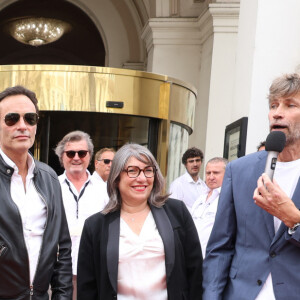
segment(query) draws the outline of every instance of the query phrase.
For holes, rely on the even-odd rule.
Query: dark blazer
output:
[[[167,283],[168,299],[172,300],[187,299],[202,299],[202,257],[200,244],[197,232],[192,218],[185,205],[182,201],[172,199],[168,199],[166,203],[162,208],[150,207],[159,232],[163,241],[165,252],[166,276]],[[92,216],[86,220],[81,239],[78,262],[78,276],[77,280],[78,292],[78,300],[93,300],[100,299],[102,300],[117,299],[117,288],[119,245],[120,223],[120,210],[106,215],[99,213]]]
[[[255,204],[253,198],[253,193],[257,185],[257,180],[264,171],[267,155],[267,151],[261,151],[233,161],[227,166],[223,182],[215,223],[208,244],[203,267],[203,282],[204,290],[203,299],[210,300],[255,300],[271,271],[274,294],[277,300],[300,299],[300,277],[299,273],[300,267],[300,230],[299,226],[294,235],[289,235],[287,226],[282,222],[277,232],[275,233],[273,216]],[[300,209],[300,182],[299,180],[292,198],[296,206]]]

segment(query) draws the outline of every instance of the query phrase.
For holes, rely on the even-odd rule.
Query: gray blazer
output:
[[[282,223],[275,235],[273,216],[254,204],[253,195],[259,177],[264,171],[267,155],[267,151],[261,151],[231,162],[227,166],[222,186],[218,210],[213,230],[207,248],[206,257],[203,266],[203,286],[204,290],[203,299],[212,300],[216,299],[245,300],[255,299],[263,286],[270,271],[272,275],[274,293],[277,300],[294,299],[300,299],[300,228],[291,237],[287,231],[287,227]],[[292,198],[296,206],[300,208],[300,185],[299,180]]]

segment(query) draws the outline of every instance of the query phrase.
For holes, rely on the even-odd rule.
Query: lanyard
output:
[[[84,193],[85,190],[90,181],[87,181],[84,186],[79,195],[77,199],[77,197],[72,190],[70,184],[68,180],[66,178],[66,182],[69,188],[69,189],[73,196],[75,201],[76,201],[76,217],[78,220],[78,207],[79,209],[78,203],[80,199]]]

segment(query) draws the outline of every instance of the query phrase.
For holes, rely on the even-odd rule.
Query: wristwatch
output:
[[[296,223],[293,227],[288,229],[288,234],[292,235],[296,230],[298,226],[299,228],[300,224],[300,223]]]

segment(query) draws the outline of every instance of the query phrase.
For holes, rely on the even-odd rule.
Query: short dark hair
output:
[[[261,147],[265,147],[266,141],[262,141],[262,143],[261,141],[257,147],[257,150],[258,152]]]
[[[200,157],[201,161],[203,161],[204,156],[202,151],[199,149],[195,147],[194,147],[187,149],[185,153],[183,154],[182,158],[182,162],[185,166],[187,162],[187,159],[196,157]]]
[[[38,113],[39,115],[38,102],[38,101],[34,92],[28,89],[23,86],[19,85],[16,86],[7,88],[0,93],[0,102],[5,98],[10,96],[19,95],[24,95],[28,97],[31,100],[35,107],[37,115]]]

